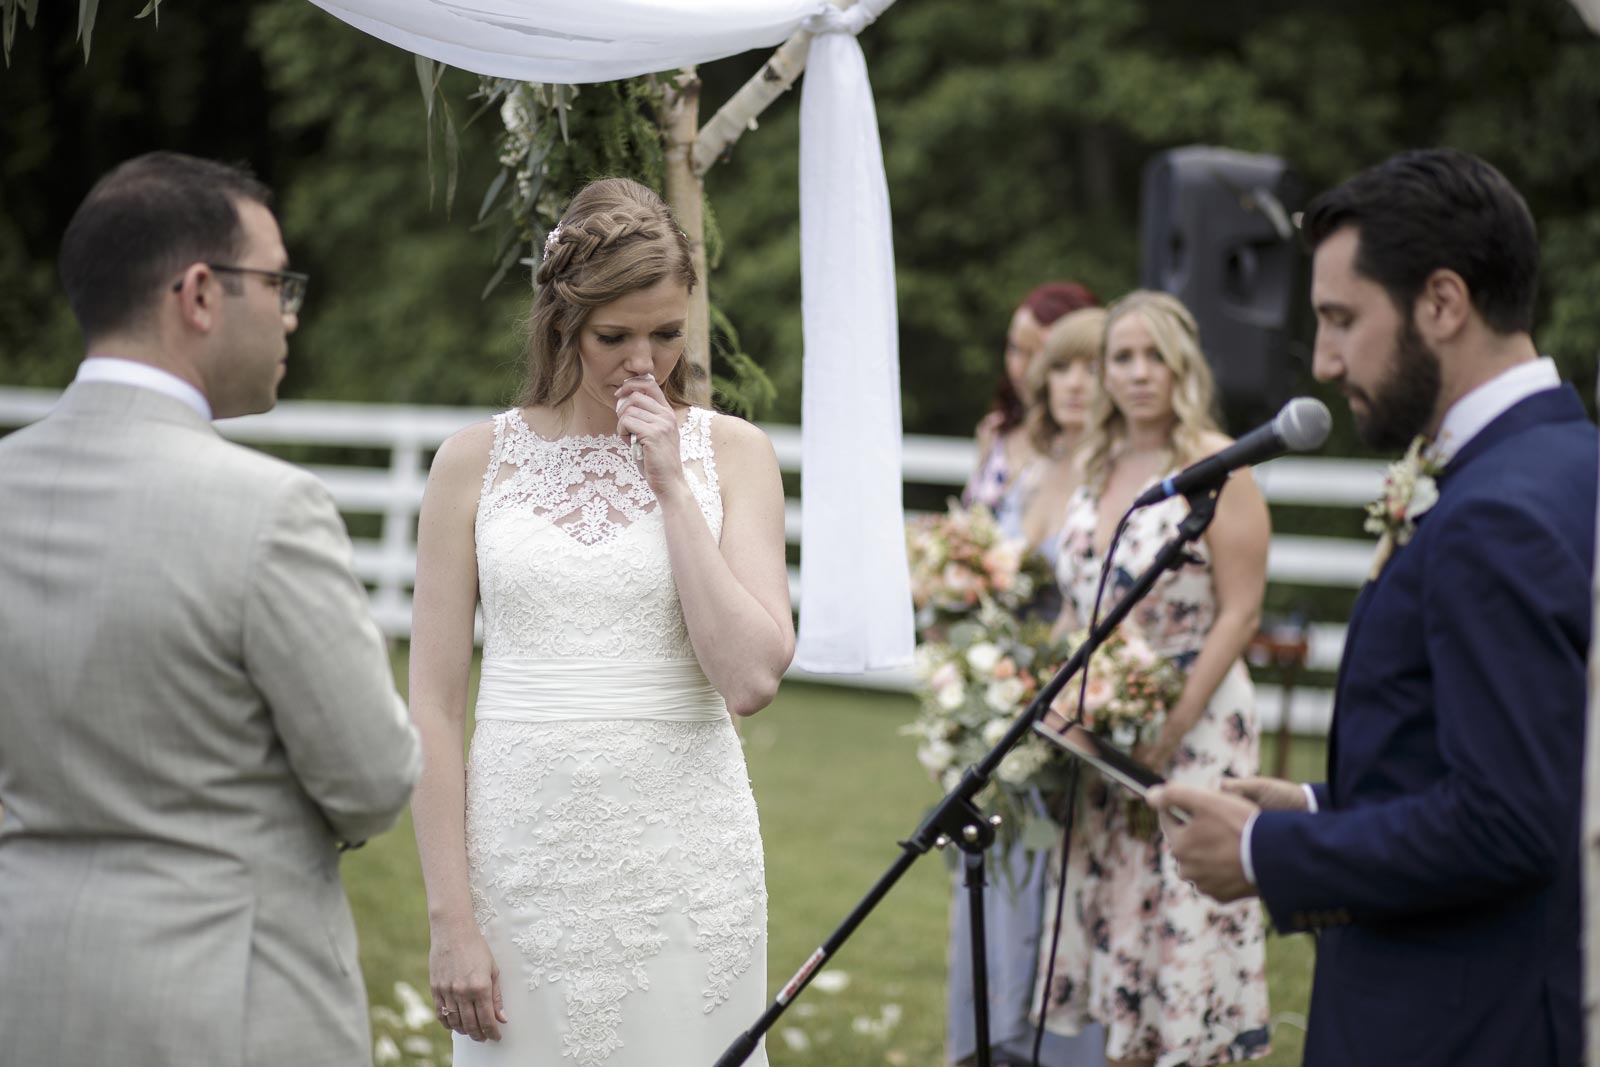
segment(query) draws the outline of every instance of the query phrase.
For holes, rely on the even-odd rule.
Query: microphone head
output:
[[[1313,397],[1300,397],[1290,400],[1273,420],[1273,428],[1288,450],[1298,452],[1310,451],[1318,448],[1326,441],[1331,429],[1331,414],[1325,404]]]

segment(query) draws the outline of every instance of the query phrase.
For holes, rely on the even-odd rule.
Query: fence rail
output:
[[[409,637],[411,621],[411,591],[415,570],[414,528],[426,478],[426,457],[452,433],[493,413],[478,408],[287,401],[268,414],[218,421],[217,430],[229,439],[260,446],[316,446],[386,450],[388,466],[314,465],[307,468],[324,482],[344,514],[381,516],[380,536],[353,539],[355,573],[370,587],[373,616],[390,637]],[[1376,497],[1381,484],[1382,466],[1369,461],[1287,457],[1259,467],[1255,476],[1273,508],[1304,506],[1356,507]],[[1374,549],[1369,541],[1323,536],[1275,535],[1270,543],[1268,582],[1301,586],[1355,588],[1364,580]],[[906,434],[903,445],[904,482],[954,488],[963,484],[976,459],[970,440]],[[53,390],[0,387],[0,432],[43,418],[60,396]],[[1291,728],[1300,733],[1325,734],[1331,714],[1331,692],[1323,687],[1302,686],[1295,689],[1289,712]],[[1311,626],[1308,669],[1335,670],[1343,650],[1344,625],[1329,621]],[[866,675],[823,676],[794,671],[791,677],[892,690],[910,690],[913,681],[908,670]],[[766,425],[783,472],[798,472],[801,460],[799,428],[785,425]],[[1282,715],[1282,694],[1274,685],[1257,686],[1262,726],[1275,728]],[[800,501],[786,501],[785,524],[790,544],[799,543]],[[798,572],[791,569],[790,586],[798,607]]]

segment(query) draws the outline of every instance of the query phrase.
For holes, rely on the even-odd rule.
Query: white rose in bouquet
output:
[[[1020,786],[1026,784],[1043,766],[1043,753],[1039,752],[1035,746],[1025,742],[1013,748],[1002,760],[996,773],[1001,780],[1012,785]]]
[[[992,680],[987,687],[985,697],[987,703],[994,711],[1008,711],[1016,708],[1026,691],[1024,684],[1019,677]]]
[[[935,699],[939,707],[945,711],[954,711],[962,706],[966,698],[965,688],[958,681],[954,684],[935,689]]]
[[[1002,650],[996,645],[985,640],[974,644],[967,650],[966,657],[969,666],[980,675],[989,675],[1002,657]]]
[[[918,759],[930,773],[937,775],[950,768],[955,758],[955,748],[946,741],[933,739],[918,747]]]
[[[1012,720],[1001,718],[991,719],[984,727],[981,734],[983,743],[991,748],[1001,740],[1012,725]]]

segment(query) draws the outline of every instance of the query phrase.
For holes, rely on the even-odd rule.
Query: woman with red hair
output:
[[[1027,504],[1012,493],[1020,474],[1035,456],[1024,428],[1027,370],[1043,343],[1047,330],[1055,321],[1073,311],[1098,305],[1099,301],[1087,287],[1072,281],[1052,281],[1035,286],[1015,309],[1007,331],[1002,374],[989,411],[978,424],[976,434],[980,461],[962,493],[962,502],[968,505],[981,504],[991,509],[1003,523],[1020,519],[1019,510]]]

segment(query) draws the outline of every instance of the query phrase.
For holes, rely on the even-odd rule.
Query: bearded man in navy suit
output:
[[[1579,826],[1596,515],[1597,437],[1577,396],[1530,339],[1539,252],[1532,217],[1509,181],[1484,161],[1449,149],[1402,153],[1323,194],[1306,213],[1304,229],[1314,249],[1315,374],[1345,392],[1360,433],[1372,446],[1398,449],[1423,434],[1416,469],[1385,493],[1393,509],[1374,569],[1353,610],[1338,680],[1325,784],[1305,787],[1269,778],[1229,782],[1222,793],[1167,786],[1152,801],[1191,814],[1186,826],[1163,820],[1183,874],[1220,901],[1259,893],[1279,930],[1319,932],[1305,1063],[1309,1065],[1577,1065],[1581,1056]]]

